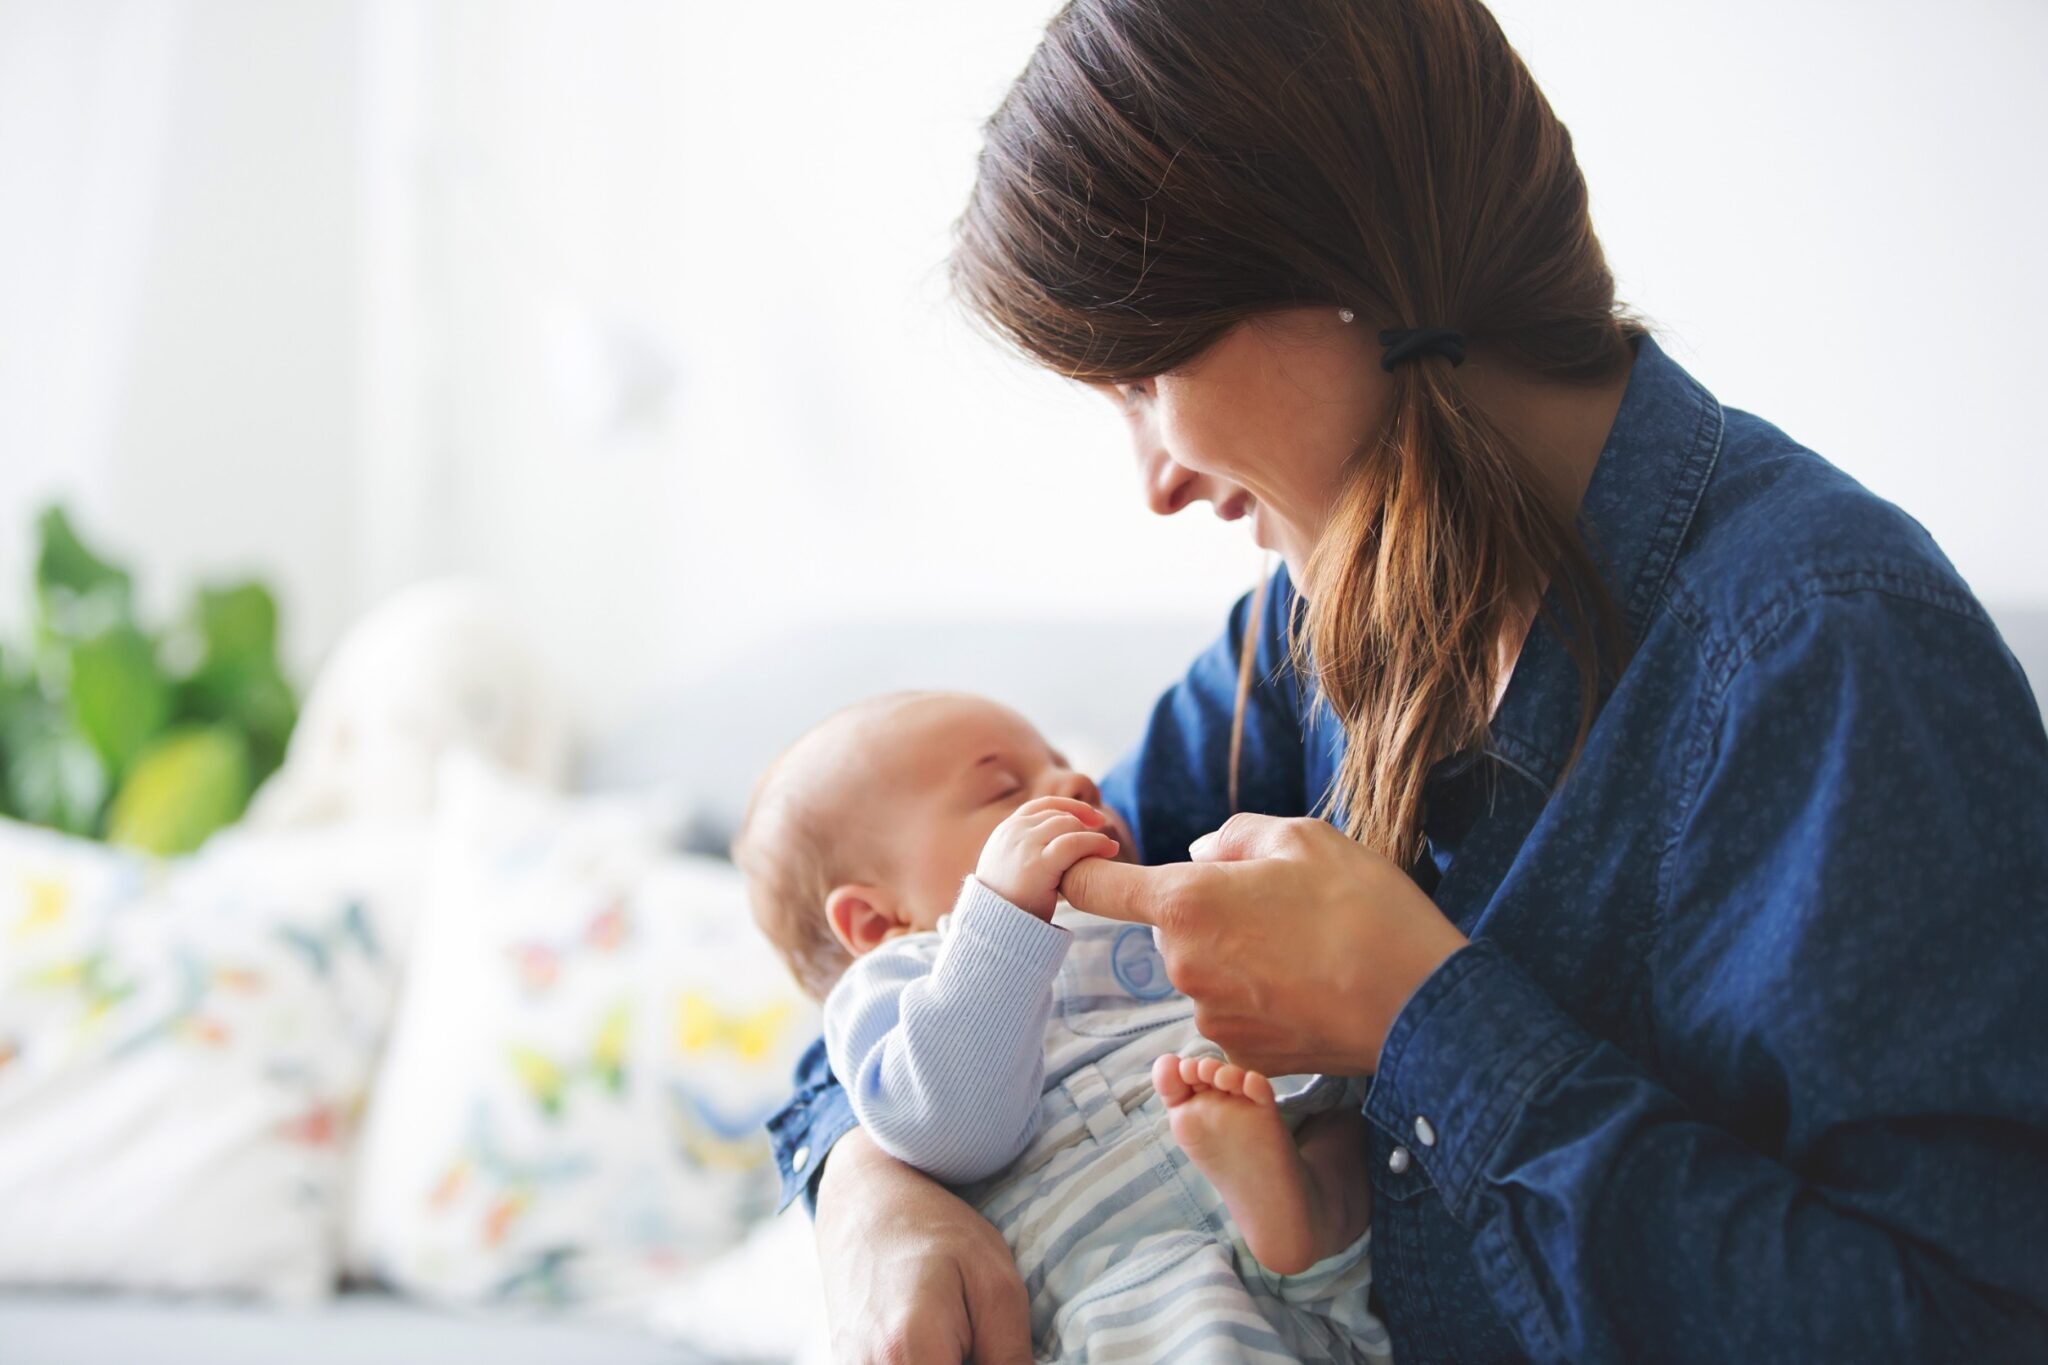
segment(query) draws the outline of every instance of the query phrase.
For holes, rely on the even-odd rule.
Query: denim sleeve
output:
[[[1191,841],[1220,827],[1230,816],[1229,761],[1242,646],[1251,622],[1254,595],[1248,593],[1234,604],[1225,631],[1156,702],[1138,744],[1101,780],[1103,799],[1126,818],[1144,864],[1184,861]],[[1279,816],[1307,815],[1321,794],[1307,791],[1302,693],[1289,661],[1286,628],[1297,599],[1284,568],[1275,572],[1262,589],[1252,677],[1241,740],[1238,809]]]
[[[817,1178],[822,1171],[825,1157],[835,1143],[857,1124],[849,1099],[830,1068],[825,1041],[821,1035],[800,1057],[794,1072],[795,1091],[789,1101],[766,1121],[772,1150],[780,1176],[779,1211],[801,1195],[809,1211],[815,1215]]]
[[[1670,826],[1652,954],[1655,1070],[1588,1034],[1507,955],[1483,938],[1449,958],[1404,1007],[1385,1043],[1367,1114],[1403,1141],[1473,1238],[1474,1262],[1502,1316],[1534,1359],[1781,1360],[2048,1359],[2048,1071],[2048,737],[2018,667],[1973,606],[1864,590],[1820,596],[1779,615],[1731,666],[1689,753],[1691,800]],[[1684,1077],[1689,1105],[1657,1078]]]
[[[1253,595],[1248,593],[1234,604],[1225,631],[1156,702],[1138,743],[1100,781],[1104,801],[1127,821],[1145,863],[1186,860],[1188,844],[1229,818],[1228,765],[1241,647],[1251,623]],[[1285,571],[1277,570],[1264,587],[1241,750],[1239,808],[1286,817],[1307,814],[1322,794],[1307,791],[1302,695],[1288,661],[1286,626],[1297,599]],[[802,1195],[814,1212],[816,1178],[830,1149],[857,1121],[819,1040],[798,1063],[794,1097],[767,1123],[781,1179],[781,1207]]]

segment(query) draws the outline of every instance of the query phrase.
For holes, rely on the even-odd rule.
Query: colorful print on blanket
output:
[[[369,1270],[409,1292],[447,1301],[634,1310],[688,1269],[728,1249],[773,1211],[777,1184],[762,1124],[784,1097],[795,1057],[816,1034],[816,1014],[754,931],[737,873],[725,862],[669,853],[663,825],[620,798],[570,797],[534,789],[481,769],[457,770],[445,790],[430,904],[415,951],[366,1141],[361,1210]]]
[[[369,1070],[392,990],[392,969],[369,885],[302,864],[291,852],[228,839],[192,858],[163,862],[0,821],[0,1200],[10,1211],[0,1230],[0,1283],[227,1289],[298,1299],[328,1292],[334,1277],[344,1150],[364,1105]]]

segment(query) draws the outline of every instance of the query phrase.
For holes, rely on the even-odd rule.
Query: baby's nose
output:
[[[1099,808],[1101,804],[1101,795],[1095,783],[1084,774],[1070,771],[1056,773],[1053,781],[1052,794],[1083,802]]]

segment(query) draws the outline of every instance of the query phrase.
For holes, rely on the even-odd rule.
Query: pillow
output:
[[[0,1284],[229,1292],[300,1301],[327,1293],[335,1280],[347,1147],[394,992],[397,950],[423,846],[391,831],[351,829],[260,839],[227,832],[191,858],[166,862],[0,820],[0,1210]]]
[[[568,797],[521,783],[466,755],[443,765],[429,896],[366,1130],[352,1239],[366,1268],[396,1288],[441,1302],[579,1305],[640,1315],[653,1289],[731,1245],[773,1209],[776,1187],[762,1122],[787,1094],[794,1058],[816,1033],[817,1017],[747,916],[739,875],[728,863],[667,852],[680,813],[675,802],[657,797]]]

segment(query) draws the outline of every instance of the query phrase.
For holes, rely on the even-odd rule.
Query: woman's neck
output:
[[[1465,396],[1513,438],[1521,451],[1535,464],[1559,516],[1569,519],[1577,515],[1626,391],[1630,370],[1593,386],[1572,386],[1531,380],[1476,353],[1456,373]],[[1497,712],[1538,608],[1533,599],[1517,610],[1499,642],[1495,687],[1490,712]]]
[[[1492,360],[1476,348],[1468,363],[1455,371],[1459,387],[1470,402],[1506,431],[1537,470],[1560,516],[1575,517],[1605,446],[1628,384],[1630,369],[1624,367],[1616,377],[1588,387],[1536,380]]]

